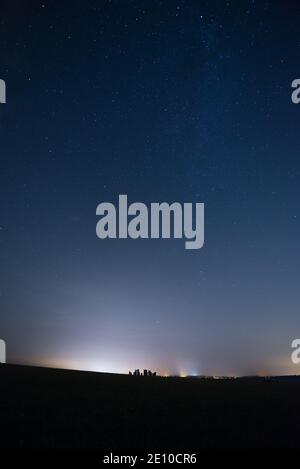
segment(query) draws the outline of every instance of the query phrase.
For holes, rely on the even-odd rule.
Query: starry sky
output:
[[[300,171],[298,134],[300,107],[291,103],[291,82],[299,76],[300,39],[299,32],[300,11],[298,1],[236,0],[101,0],[71,1],[1,0],[0,37],[0,77],[7,82],[7,104],[0,106],[0,337],[7,341],[8,362],[123,373],[136,368],[151,368],[163,374],[208,374],[299,373],[299,369],[291,364],[291,342],[300,335],[299,293]],[[96,236],[96,206],[103,201],[117,203],[118,194],[128,194],[129,201],[204,202],[206,206],[205,247],[198,251],[185,250],[183,240],[99,240]]]

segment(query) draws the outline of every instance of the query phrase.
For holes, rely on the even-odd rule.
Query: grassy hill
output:
[[[119,449],[182,449],[260,447],[300,448],[300,381],[247,379],[218,381],[210,380],[163,378],[142,378],[117,375],[12,366],[0,366],[0,448],[93,448],[110,450]]]

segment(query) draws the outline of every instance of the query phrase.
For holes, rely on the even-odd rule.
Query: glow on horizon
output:
[[[21,360],[14,360],[13,363],[17,363],[29,366],[37,366],[73,370],[103,373],[122,374],[127,375],[129,371],[149,369],[158,373],[158,375],[163,377],[176,376],[184,378],[189,377],[199,377],[203,376],[236,378],[250,375],[261,377],[284,375],[295,375],[299,374],[299,369],[289,362],[286,357],[279,359],[275,363],[265,367],[258,368],[250,373],[246,371],[236,370],[225,371],[215,369],[210,372],[205,369],[203,373],[198,372],[195,363],[191,364],[185,362],[177,363],[172,366],[155,366],[148,357],[144,359],[139,356],[139,360],[135,360],[130,357],[126,357],[126,363],[120,359],[119,355],[110,359],[96,360],[87,356],[83,358],[74,359],[70,356],[63,359],[57,357],[41,356],[39,359],[31,357],[25,357]]]
[[[46,358],[38,360],[36,359],[30,359],[22,362],[21,364],[28,366],[38,366],[50,368],[60,369],[101,373],[106,373],[128,375],[130,371],[134,371],[136,369],[140,369],[141,373],[145,369],[149,369],[156,372],[158,376],[165,377],[176,376],[180,377],[197,376],[201,375],[189,374],[183,370],[178,372],[170,370],[166,368],[161,368],[145,364],[145,366],[136,366],[132,363],[128,365],[121,365],[112,362],[87,360],[82,361],[78,360],[65,360]]]

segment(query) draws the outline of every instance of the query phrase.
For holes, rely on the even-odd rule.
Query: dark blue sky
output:
[[[300,371],[290,364],[290,343],[300,334],[299,297],[299,222],[300,168],[298,134],[300,107],[291,104],[291,81],[299,76],[300,39],[299,34],[300,9],[297,1],[275,1],[128,0],[72,1],[1,1],[0,40],[0,77],[7,83],[7,105],[0,105],[0,254],[0,337],[7,340],[9,361],[123,372],[131,368],[153,368],[166,373],[240,374],[253,372],[284,373]],[[95,208],[102,201],[116,202],[120,193],[128,194],[130,201],[204,202],[206,206],[206,245],[201,251],[186,251],[181,240],[97,240]]]

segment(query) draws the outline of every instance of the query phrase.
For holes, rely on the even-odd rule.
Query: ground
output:
[[[237,380],[212,380],[165,378],[149,378],[37,368],[0,365],[0,448],[90,448],[110,450],[123,449],[168,450],[215,448],[300,448],[300,381],[296,379],[286,380],[243,379]]]

